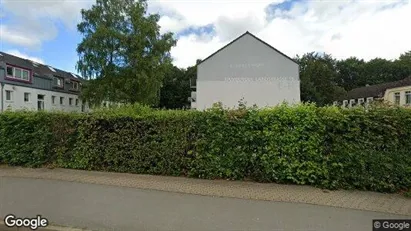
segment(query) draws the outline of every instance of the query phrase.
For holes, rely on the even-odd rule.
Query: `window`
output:
[[[12,99],[12,91],[6,90],[6,100],[11,101]]]
[[[407,105],[411,105],[411,91],[406,91],[405,94],[406,103]]]
[[[13,75],[14,71],[14,68],[10,66],[7,66],[7,75],[10,76],[14,76],[14,73]]]
[[[373,97],[368,97],[367,99],[367,103],[369,103],[373,101]]]
[[[55,85],[59,87],[63,87],[64,86],[63,83],[64,82],[62,78],[58,77],[54,77],[54,81]]]
[[[21,68],[11,66],[7,66],[6,70],[7,72],[7,77],[16,79],[20,80],[29,81],[30,79],[30,77],[29,70],[28,70]]]
[[[38,111],[40,111],[44,110],[44,101],[38,100]]]
[[[52,104],[55,104],[55,100],[56,96],[52,96],[51,98],[52,100]]]
[[[348,100],[344,100],[343,103],[343,107],[347,107],[348,103]]]
[[[397,91],[394,95],[394,103],[397,105],[401,104],[400,103],[400,98],[401,100],[400,95],[400,93],[398,92]]]
[[[359,105],[363,105],[364,103],[364,98],[360,98],[359,100],[358,98],[358,103]]]
[[[39,111],[44,110],[44,95],[40,95],[40,93],[37,98],[38,98],[38,109]]]
[[[79,104],[79,99],[76,99],[75,101],[75,105],[78,106]]]
[[[60,97],[60,104],[63,105],[64,103],[64,97]]]
[[[28,81],[29,81],[29,75],[28,71],[23,71],[22,79]]]
[[[30,93],[24,93],[24,102],[29,102],[30,100]]]
[[[78,90],[79,83],[75,81],[72,81],[72,89],[74,90]]]
[[[355,106],[355,101],[356,100],[352,99],[350,101],[349,107],[351,107]]]
[[[14,77],[21,79],[22,77],[22,70],[20,69],[15,68],[15,69]]]
[[[73,99],[73,98],[69,98],[69,104],[71,107]]]

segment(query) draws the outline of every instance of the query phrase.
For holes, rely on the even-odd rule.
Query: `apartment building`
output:
[[[191,93],[191,108],[196,108],[202,110],[212,107],[214,103],[220,102],[226,107],[232,108],[238,106],[239,101],[244,101],[250,106],[255,105],[259,107],[274,106],[283,102],[294,103],[300,103],[300,89],[299,66],[294,60],[265,42],[249,32],[246,32],[208,57],[197,63],[197,79],[191,82],[191,86],[196,90]]]
[[[354,89],[350,91],[345,95],[338,101],[334,102],[335,105],[340,105],[343,107],[353,107],[357,105],[365,105],[375,100],[383,101],[389,103],[393,105],[404,106],[411,106],[411,76],[402,80],[398,81],[372,85]]]
[[[79,96],[84,80],[78,75],[68,72],[46,65],[18,57],[0,51],[0,112],[7,110],[38,110],[76,112],[84,112],[89,110],[87,104],[82,102]]]

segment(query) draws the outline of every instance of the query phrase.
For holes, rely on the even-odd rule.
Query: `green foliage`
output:
[[[132,117],[139,116],[149,114],[155,111],[157,111],[156,110],[146,105],[144,105],[136,103],[137,104],[125,104],[120,106],[102,107],[94,109],[92,114],[95,116],[103,117],[110,116],[134,116]]]
[[[160,91],[160,102],[158,106],[159,108],[174,109],[182,109],[189,108],[190,104],[188,99],[191,95],[191,91],[193,90],[190,85],[195,85],[196,78],[197,74],[197,66],[195,65],[185,69],[181,69],[174,66],[168,70],[163,81],[162,87]],[[199,60],[196,61],[199,62]]]
[[[345,92],[355,88],[389,82],[397,81],[411,76],[411,50],[400,55],[399,59],[393,60],[389,60],[377,58],[367,61],[353,57],[341,60],[337,60],[328,54],[320,54],[313,52],[307,53],[300,57],[298,55],[295,59],[299,64],[300,69],[301,91],[301,100],[304,102],[314,102],[318,105],[329,105],[335,100],[341,100],[341,96],[344,96]]]
[[[190,104],[188,98],[191,94],[190,82],[190,78],[192,78],[192,75],[196,75],[196,72],[193,72],[192,69],[197,67],[191,67],[186,70],[178,68],[174,66],[166,73],[163,83],[163,85],[160,91],[160,100],[159,107],[162,108],[173,109],[177,109],[188,108]]]
[[[77,48],[79,59],[77,66],[78,71],[86,78],[91,80],[82,88],[82,98],[88,101],[92,105],[100,104],[103,100],[126,103],[142,103],[150,105],[157,105],[159,100],[159,91],[166,72],[171,66],[170,50],[176,43],[172,33],[160,34],[160,29],[158,22],[161,17],[157,14],[147,14],[147,0],[97,0],[95,4],[89,9],[81,11],[82,20],[77,26],[78,31],[82,34],[83,38]]]
[[[0,114],[0,164],[36,167],[50,164],[58,167],[106,171],[184,176],[213,179],[250,179],[255,181],[312,185],[332,189],[358,189],[384,192],[409,191],[411,187],[411,110],[406,108],[382,107],[343,109],[336,107],[318,107],[313,104],[305,104],[290,106],[285,104],[267,109],[248,108],[244,104],[236,110],[227,110],[218,105],[204,112],[194,111],[158,110],[139,105],[128,105],[114,109],[104,109],[88,114],[43,113],[23,112],[7,112]]]
[[[301,89],[301,97],[302,101],[307,102],[314,102],[321,106],[325,105],[330,104],[336,99],[340,96],[345,93],[344,89],[338,85],[336,80],[338,75],[336,65],[336,60],[331,57],[331,55],[326,54],[322,55],[313,52],[305,54],[301,57],[297,56],[296,60],[299,64],[300,71]]]

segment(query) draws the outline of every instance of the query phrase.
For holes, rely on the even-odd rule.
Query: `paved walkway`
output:
[[[411,199],[395,194],[387,194],[371,192],[337,190],[339,191],[329,191],[307,186],[267,184],[248,182],[217,180],[206,180],[177,177],[172,177],[145,175],[99,172],[75,170],[63,169],[37,169],[6,167],[0,167],[0,177],[16,177],[46,179],[105,185],[157,190],[201,195],[236,198],[261,200],[283,202],[292,202],[336,207],[403,215],[411,216]]]

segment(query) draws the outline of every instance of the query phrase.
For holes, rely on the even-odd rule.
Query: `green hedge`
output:
[[[106,171],[184,176],[213,179],[249,179],[260,182],[270,182],[300,184],[305,184],[332,189],[357,189],[387,192],[411,189],[411,109],[397,108],[377,108],[367,111],[360,108],[347,110],[334,107],[319,107],[309,104],[295,106],[284,105],[264,110],[249,109],[227,110],[215,108],[205,112],[189,111],[159,111],[142,108],[115,109],[88,114],[41,113],[31,112],[6,112],[0,114],[0,163],[19,166],[36,167],[48,165],[67,168]]]

